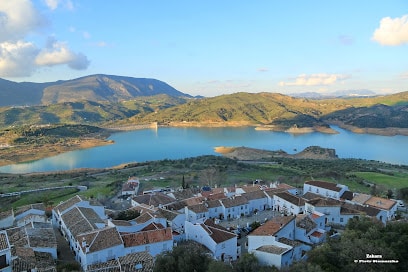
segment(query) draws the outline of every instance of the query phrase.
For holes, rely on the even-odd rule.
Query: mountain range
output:
[[[391,127],[405,130],[391,133],[408,133],[408,92],[386,95],[371,96],[368,90],[363,97],[323,98],[316,99],[289,96],[276,93],[236,93],[207,98],[191,96],[178,91],[164,82],[154,79],[135,78],[105,75],[92,75],[78,79],[48,83],[18,83],[0,79],[0,107],[0,128],[8,128],[14,126],[54,124],[60,123],[98,125],[106,127],[129,126],[157,122],[164,125],[204,125],[208,126],[253,125],[276,128],[282,130],[313,127],[326,128],[331,124],[341,124],[351,127],[385,129]]]
[[[97,74],[70,80],[62,80],[54,82],[39,83],[25,82],[19,83],[2,79],[0,79],[0,106],[21,106],[44,105],[66,102],[83,101],[102,101],[117,102],[131,99],[142,96],[151,96],[161,94],[165,94],[175,97],[191,97],[190,95],[180,92],[166,83],[157,79],[141,78]]]

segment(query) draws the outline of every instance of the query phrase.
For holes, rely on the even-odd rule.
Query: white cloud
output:
[[[408,43],[408,15],[403,15],[405,16],[394,18],[386,17],[381,19],[379,28],[374,31],[372,38],[372,40],[377,42],[381,44],[381,45],[394,46],[400,45]]]
[[[0,43],[0,75],[8,77],[18,77],[29,76],[35,69],[34,61],[37,54],[38,54],[38,50],[35,45],[29,42],[19,41],[14,43],[6,42]]]
[[[73,2],[70,0],[62,1],[64,0],[44,0],[46,5],[47,5],[49,9],[53,10],[57,9],[60,6],[62,6],[69,10],[73,10],[74,8]]]
[[[58,7],[59,3],[59,0],[45,0],[45,4],[52,10],[54,10]]]
[[[268,68],[262,67],[260,68],[258,68],[257,71],[260,72],[267,72],[270,70]]]
[[[90,62],[84,54],[75,52],[70,49],[67,43],[58,41],[54,38],[49,39],[46,48],[41,48],[25,39],[31,34],[44,29],[48,22],[47,20],[35,7],[32,0],[16,0],[8,1],[0,0],[0,77],[24,77],[29,76],[38,69],[44,66],[66,65],[72,69],[82,70],[87,68]],[[50,9],[56,9],[59,5],[63,5],[67,8],[73,8],[73,3],[69,0],[46,0],[45,2]]]
[[[14,0],[12,1],[0,1],[0,42],[9,41],[15,41],[19,40],[23,38],[28,34],[36,31],[43,27],[47,24],[47,20],[36,10],[31,1],[27,0]]]
[[[80,53],[76,53],[70,50],[66,43],[57,41],[51,37],[48,42],[47,47],[40,52],[35,59],[35,63],[40,66],[51,66],[63,64],[67,64],[70,68],[78,70],[82,70],[88,67],[90,62],[84,54]]]
[[[339,81],[341,81],[350,78],[350,76],[349,75],[337,74],[326,74],[322,73],[324,74],[312,74],[310,75],[302,74],[295,78],[294,81],[289,82],[285,82],[283,81],[279,82],[279,86],[314,86],[331,85]]]
[[[408,72],[406,72],[401,74],[400,75],[400,79],[408,79]]]

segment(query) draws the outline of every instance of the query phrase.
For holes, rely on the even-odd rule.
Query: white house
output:
[[[280,269],[280,268],[289,266],[292,262],[304,259],[306,251],[311,249],[311,247],[295,240],[296,230],[296,216],[282,216],[280,217],[275,217],[265,223],[256,229],[250,234],[248,236],[248,252],[254,254],[262,265],[275,266]]]
[[[274,200],[274,210],[280,211],[281,212],[285,214],[289,214],[294,215],[299,214],[304,212],[305,206],[305,200],[299,196],[293,195],[288,192],[280,192],[282,193],[277,193],[273,196]]]
[[[186,220],[190,222],[194,223],[199,221],[202,222],[209,218],[209,213],[208,209],[205,204],[196,204],[198,205],[186,206],[185,209]]]
[[[214,258],[221,261],[232,260],[236,260],[240,253],[237,244],[237,235],[228,231],[224,228],[218,225],[214,224],[212,220],[208,218],[204,223],[200,223],[194,224],[186,221],[186,240],[193,240],[207,247],[212,253]]]
[[[120,235],[116,228],[112,227],[108,227],[100,229],[95,229],[88,232],[82,233],[77,236],[77,240],[75,245],[76,259],[81,265],[84,270],[90,265],[94,264],[108,261],[124,255],[124,246]]]
[[[331,198],[338,199],[347,191],[348,191],[348,187],[345,185],[337,184],[329,182],[323,181],[311,180],[313,181],[308,181],[304,183],[303,190],[303,194],[305,194],[309,192],[317,194],[322,196],[325,197]]]
[[[122,196],[131,196],[136,195],[138,194],[139,186],[140,182],[138,181],[140,180],[135,177],[130,177],[127,182],[126,182],[122,185],[122,189],[121,192]]]
[[[220,201],[221,200],[207,200],[205,203],[206,206],[208,210],[208,214],[209,218],[217,218],[219,219],[224,216],[223,211],[223,207]]]
[[[244,194],[242,195],[247,199],[248,203],[248,212],[251,214],[257,211],[262,211],[272,207],[268,205],[268,198],[264,191],[258,189]]]
[[[146,251],[154,257],[162,252],[172,250],[173,246],[173,240],[172,229],[168,227],[167,228],[159,224],[152,223],[144,229],[138,232],[134,233],[121,233],[121,237],[123,241],[124,249],[124,254],[136,253]]]
[[[12,259],[11,254],[11,245],[10,245],[6,231],[0,231],[0,272],[10,272],[12,271],[11,260]]]
[[[295,239],[295,216],[279,216],[267,221],[262,225],[256,229],[247,236],[248,240],[248,252],[252,253],[251,252],[262,246],[272,244],[280,238],[283,237],[290,239]]]
[[[295,239],[305,243],[311,244],[315,244],[324,242],[326,236],[326,232],[323,225],[320,229],[319,226],[313,219],[313,215],[301,214],[303,215],[297,215],[296,219],[295,238]]]
[[[379,209],[386,212],[386,220],[388,221],[394,218],[397,210],[397,202],[393,200],[374,196],[369,196],[367,200],[366,199],[363,203],[359,203],[357,200],[358,196],[357,194],[351,201],[351,202],[356,203],[358,203],[362,205],[368,206]],[[382,219],[379,220],[383,221]]]
[[[184,231],[186,218],[186,214],[184,213],[180,213],[176,211],[173,211],[165,209],[159,208],[155,215],[157,214],[158,216],[166,219],[167,225],[167,226],[171,227],[173,231],[180,233],[183,233]]]
[[[20,226],[26,225],[27,223],[32,222],[47,222],[47,218],[45,214],[45,205],[42,203],[37,203],[35,204],[31,204],[20,207],[14,212],[15,220],[15,225]]]
[[[222,205],[223,219],[238,218],[249,214],[248,200],[243,196],[233,196],[230,198],[222,199],[220,200]]]

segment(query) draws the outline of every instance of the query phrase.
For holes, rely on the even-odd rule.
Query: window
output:
[[[343,222],[343,218],[340,218],[340,222]]]

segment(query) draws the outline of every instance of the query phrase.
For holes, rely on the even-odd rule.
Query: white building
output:
[[[224,228],[218,225],[214,224],[212,220],[208,218],[204,223],[200,223],[194,224],[186,221],[186,240],[193,240],[205,246],[212,252],[213,256],[216,260],[224,261],[229,260],[236,260],[240,253],[239,249],[237,245],[237,235],[228,231]]]
[[[154,257],[162,252],[172,250],[173,246],[173,240],[172,229],[168,227],[167,228],[159,224],[152,223],[144,229],[138,232],[134,233],[121,233],[121,237],[123,241],[124,249],[124,254],[136,253],[146,251]]]
[[[12,258],[11,253],[11,245],[10,245],[6,231],[0,231],[0,272],[11,272],[12,270],[11,262]]]
[[[293,195],[288,192],[280,192],[282,193],[277,193],[273,196],[274,200],[274,210],[279,211],[282,213],[290,215],[294,215],[299,214],[304,212],[305,206],[305,200],[299,196]]]
[[[195,223],[196,222],[203,222],[207,219],[209,218],[209,213],[208,209],[205,204],[196,204],[198,205],[186,206],[185,208],[185,212],[186,220],[189,222]]]
[[[140,180],[135,177],[130,177],[127,182],[126,182],[122,185],[122,189],[121,192],[122,196],[131,196],[136,195],[138,194],[139,186],[140,182],[138,181]]]
[[[249,215],[249,204],[247,199],[243,196],[233,196],[230,198],[222,199],[220,200],[222,205],[223,219],[238,218],[243,217],[241,216]]]
[[[312,180],[313,181],[308,181],[304,183],[303,190],[303,194],[305,194],[309,192],[312,193],[320,195],[324,197],[332,198],[336,199],[340,199],[343,194],[347,191],[348,191],[348,187],[345,185],[337,184],[329,182]]]
[[[118,231],[113,227],[106,227],[108,228],[96,229],[92,230],[88,232],[82,233],[77,236],[76,244],[75,245],[76,259],[81,265],[84,270],[90,265],[116,259],[117,257],[125,255],[124,252],[124,246],[122,240]]]

